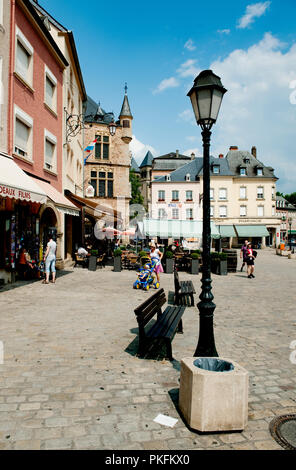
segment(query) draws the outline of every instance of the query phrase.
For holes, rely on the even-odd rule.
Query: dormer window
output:
[[[213,165],[212,170],[214,175],[215,174],[219,174],[220,172],[220,165]]]
[[[240,176],[246,176],[247,175],[246,168],[247,167],[240,167],[239,172],[240,170]]]
[[[166,175],[165,177],[166,181],[171,181],[171,179],[170,175]]]
[[[263,176],[263,168],[262,167],[258,167],[257,166],[256,171],[257,176]]]
[[[187,173],[185,179],[187,180],[185,181],[190,181],[190,175],[191,174]]]

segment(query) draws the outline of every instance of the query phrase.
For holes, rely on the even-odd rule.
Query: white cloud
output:
[[[271,3],[271,1],[264,1],[266,2],[261,2],[254,4],[249,5],[247,6],[245,14],[239,19],[238,23],[237,28],[242,29],[244,29],[254,22],[254,19],[257,18],[261,17],[266,11],[269,7]]]
[[[184,48],[185,48],[191,51],[195,50],[196,48],[192,39],[190,39],[185,43]]]
[[[241,150],[250,150],[254,144],[257,148],[258,159],[268,166],[272,166],[280,180],[277,184],[280,189],[288,193],[295,189],[295,178],[296,168],[295,149],[296,105],[292,104],[290,99],[291,91],[290,85],[296,78],[296,44],[287,49],[284,44],[271,34],[267,32],[262,40],[246,50],[235,50],[223,60],[217,60],[208,67],[221,77],[222,83],[228,90],[224,98],[217,124],[213,129],[212,143],[213,149],[211,153],[215,155],[226,152],[230,145],[238,145]],[[182,113],[184,118],[188,117],[189,113]]]
[[[186,122],[188,122],[192,125],[196,125],[196,123],[195,118],[192,109],[193,108],[189,109],[189,108],[185,110],[178,115],[180,119]]]
[[[161,93],[163,91],[169,88],[174,88],[179,86],[179,81],[174,77],[170,77],[170,78],[162,80],[157,87],[153,92],[153,94]]]
[[[150,151],[154,157],[158,154],[158,151],[148,144],[144,144],[141,142],[133,135],[133,138],[129,146],[132,155],[135,159],[138,164],[141,164],[147,152]]]
[[[218,33],[222,34],[226,34],[226,35],[230,34],[231,30],[229,29],[223,29],[221,30],[217,30]]]
[[[187,156],[191,156],[192,153],[196,154],[195,155],[195,157],[201,157],[202,155],[202,154],[199,148],[192,148],[188,149],[182,152],[182,154]]]
[[[190,142],[194,142],[197,141],[197,136],[188,136],[187,135],[186,140]]]
[[[192,59],[190,59],[185,62],[186,63],[181,64],[180,68],[178,70],[177,68],[177,72],[182,78],[189,77],[196,77],[200,72],[202,70],[195,65],[197,61]]]

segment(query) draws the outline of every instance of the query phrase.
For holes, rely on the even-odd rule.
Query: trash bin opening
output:
[[[226,361],[221,359],[209,358],[197,358],[193,363],[193,365],[199,368],[210,371],[221,372],[225,372],[234,370],[234,367],[232,363]]]

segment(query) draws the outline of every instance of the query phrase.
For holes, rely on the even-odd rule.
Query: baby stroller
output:
[[[154,271],[156,264],[156,260],[152,260],[148,263],[147,263],[137,272],[138,278],[133,284],[133,288],[138,289],[142,289],[147,291],[151,288],[149,287],[154,287],[155,289],[159,289],[159,284],[156,278]]]

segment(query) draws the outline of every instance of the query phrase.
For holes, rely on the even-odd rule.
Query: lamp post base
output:
[[[218,353],[216,349],[214,337],[213,321],[214,313],[216,306],[212,301],[202,301],[197,304],[200,314],[200,327],[198,344],[195,352],[193,357],[218,357]]]

